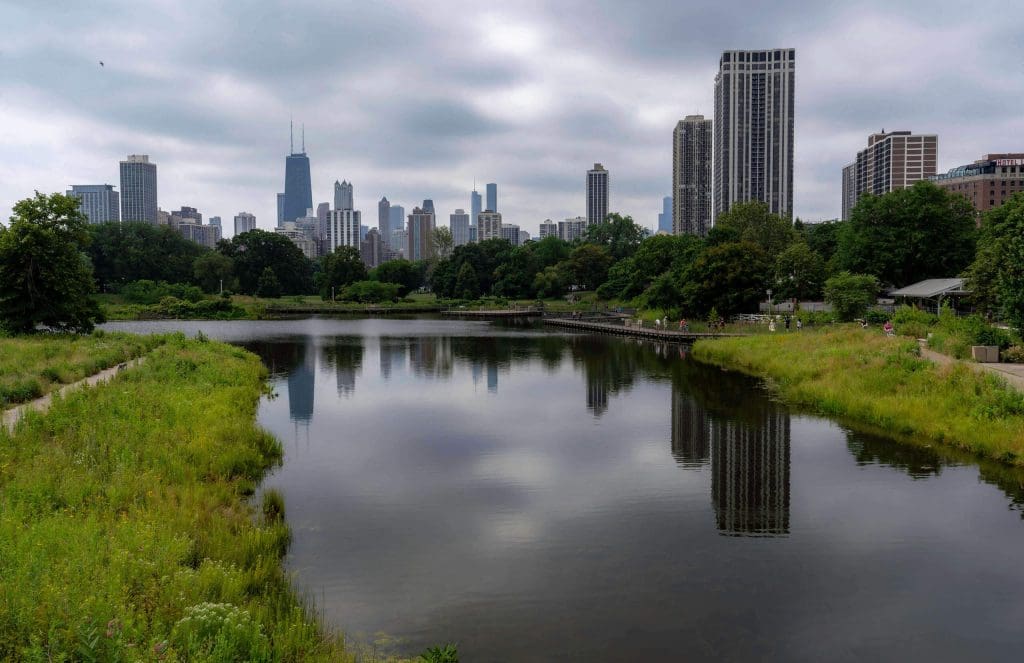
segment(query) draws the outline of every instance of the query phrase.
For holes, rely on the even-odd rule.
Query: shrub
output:
[[[152,305],[167,297],[171,297],[190,302],[198,302],[203,298],[202,291],[197,287],[185,284],[170,284],[162,281],[156,282],[144,279],[127,284],[121,288],[121,295],[130,303]]]
[[[367,303],[377,303],[387,301],[393,301],[397,299],[400,288],[399,284],[366,280],[352,283],[342,291],[340,298],[345,301],[353,301]]]
[[[1001,357],[1004,362],[1015,363],[1024,363],[1024,346],[1014,345],[1001,352]]]
[[[937,316],[910,306],[904,305],[900,305],[894,312],[892,316],[893,324],[897,326],[912,324],[916,324],[925,327],[929,327],[937,324],[938,320]]]
[[[849,322],[864,315],[868,307],[875,303],[878,290],[878,282],[875,276],[842,272],[826,281],[824,294],[826,301],[830,303],[836,316],[840,321]]]
[[[890,315],[886,312],[881,310],[868,310],[864,316],[866,321],[871,324],[878,325],[884,324],[886,322],[890,319]]]
[[[178,651],[186,654],[188,659],[227,661],[262,661],[271,659],[269,643],[259,626],[247,611],[227,603],[203,603],[186,608],[185,615],[174,626],[171,639]]]

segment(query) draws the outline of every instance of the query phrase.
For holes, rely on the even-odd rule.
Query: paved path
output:
[[[578,319],[544,318],[544,324],[565,327],[582,330],[599,332],[687,343],[703,338],[716,338],[723,337],[744,336],[744,334],[703,332],[687,332],[645,327],[626,326],[622,324],[591,322]]]
[[[55,394],[65,395],[74,390],[89,386],[93,386],[111,379],[122,371],[142,363],[146,357],[140,357],[129,361],[121,363],[92,375],[81,380],[64,386],[37,399],[4,411],[0,415],[0,424],[9,432],[13,432],[15,426],[24,416],[29,411],[45,412],[51,405]]]
[[[980,373],[986,372],[997,375],[1003,378],[1012,386],[1024,392],[1024,364],[990,363],[981,363],[970,361],[962,361],[926,348],[921,344],[921,356],[940,365],[946,365],[956,363],[961,363]]]

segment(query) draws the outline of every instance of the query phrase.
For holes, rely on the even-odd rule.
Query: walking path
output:
[[[64,386],[37,399],[3,411],[0,417],[0,425],[9,432],[13,432],[15,425],[30,411],[44,412],[49,409],[55,394],[65,395],[77,389],[89,386],[93,386],[111,379],[122,371],[140,364],[144,361],[146,357],[140,357],[121,363],[73,383]]]
[[[947,365],[957,363],[963,363],[977,372],[995,374],[1005,379],[1007,383],[1019,390],[1024,391],[1024,364],[988,363],[982,363],[959,360],[926,348],[922,342],[921,347],[921,356],[940,365]]]
[[[593,331],[638,337],[653,338],[669,341],[682,342],[690,342],[703,338],[711,338],[743,336],[746,334],[707,332],[674,331],[655,328],[628,326],[621,324],[590,322],[577,319],[544,318],[545,324],[589,331]]]

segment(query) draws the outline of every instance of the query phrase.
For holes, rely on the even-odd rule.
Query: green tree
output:
[[[714,309],[725,316],[740,312],[756,310],[758,302],[764,298],[771,267],[764,250],[758,245],[751,242],[732,242],[708,247],[683,274],[683,282],[680,289],[683,308],[687,313],[703,315]]]
[[[480,294],[479,289],[479,283],[475,271],[469,262],[463,262],[458,273],[455,284],[455,289],[456,297],[469,300],[478,298]]]
[[[611,266],[613,259],[606,247],[601,245],[586,243],[575,248],[571,253],[568,262],[568,268],[574,283],[584,290],[591,290],[596,288],[607,279],[609,267]]]
[[[972,298],[981,310],[999,313],[1021,333],[1024,334],[1024,194],[1017,193],[1001,206],[985,213],[982,222],[975,261],[965,275],[968,279],[968,287],[972,292]]]
[[[234,263],[229,257],[217,252],[206,252],[195,259],[193,263],[193,278],[206,293],[214,293],[220,291],[221,284],[225,290],[234,290],[238,287],[234,275]]]
[[[604,221],[588,227],[584,238],[585,242],[605,247],[616,261],[633,255],[649,233],[647,229],[635,223],[632,217],[612,213],[607,215]]]
[[[240,291],[247,293],[255,293],[266,268],[270,267],[279,283],[282,294],[291,295],[310,294],[313,290],[313,264],[292,241],[283,235],[259,230],[253,230],[236,236],[229,241],[220,241],[217,251],[232,259],[234,264],[234,274],[238,278]]]
[[[448,258],[452,254],[454,240],[451,232],[449,228],[444,226],[434,228],[432,239],[436,258]]]
[[[546,267],[535,275],[533,286],[537,297],[542,299],[563,297],[566,292],[570,278],[566,272],[567,261],[558,265],[554,265]]]
[[[734,204],[728,211],[718,216],[714,227],[715,235],[718,239],[715,243],[722,243],[738,241],[756,244],[769,256],[776,256],[796,240],[798,235],[790,220],[770,213],[769,208],[765,203],[757,201]]]
[[[76,198],[56,193],[47,195],[36,192],[34,197],[18,201],[14,206],[9,228],[0,227],[0,326],[15,333],[31,333],[39,326],[65,331],[88,332],[103,318],[102,313],[93,296],[95,289],[91,264],[84,250],[89,241],[88,220],[79,208],[79,202]]]
[[[399,297],[406,297],[408,293],[419,289],[424,283],[424,274],[423,265],[402,259],[397,259],[384,262],[371,273],[371,278],[382,282],[399,284]]]
[[[825,283],[824,291],[825,301],[831,304],[836,317],[841,321],[848,322],[864,316],[868,308],[875,304],[879,287],[878,281],[873,275],[855,274],[845,271],[828,279]]]
[[[140,280],[162,281],[170,283],[191,283],[194,277],[194,262],[199,256],[210,253],[210,249],[186,239],[170,227],[137,222],[116,223],[90,224],[88,229],[91,239],[86,249],[92,263],[96,280],[101,291],[117,291],[125,284]]]
[[[875,275],[881,282],[901,287],[924,279],[956,276],[970,264],[974,256],[976,233],[974,212],[970,203],[961,195],[947,192],[929,181],[919,181],[909,188],[893,191],[880,196],[864,195],[852,210],[851,219],[842,225],[839,232],[836,258],[839,268],[846,271]]]
[[[801,225],[800,233],[804,240],[812,251],[822,258],[823,263],[827,265],[837,251],[839,232],[845,222],[835,220],[819,223],[805,223]]]
[[[350,284],[342,290],[340,298],[345,301],[353,301],[367,303],[389,302],[397,299],[400,286],[394,283],[389,283],[370,280],[361,280]]]
[[[509,242],[499,239],[492,239],[479,243],[463,245],[455,248],[450,259],[438,261],[431,276],[431,285],[435,293],[441,297],[457,297],[456,284],[458,274],[464,262],[470,262],[479,282],[479,294],[484,295],[492,293],[497,268],[508,261],[513,249]]]
[[[320,295],[324,300],[331,299],[332,291],[336,294],[349,284],[367,279],[367,271],[358,250],[349,246],[339,247],[332,253],[322,257],[320,261],[320,269],[316,277],[316,284]]]
[[[792,244],[777,256],[775,263],[776,292],[778,299],[793,298],[801,301],[820,296],[825,278],[825,264],[821,257],[811,249],[802,239]]]
[[[258,297],[269,298],[279,298],[282,293],[281,285],[272,267],[265,267],[258,280],[254,294]]]

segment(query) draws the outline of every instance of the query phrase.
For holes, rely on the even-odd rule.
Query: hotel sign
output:
[[[995,166],[1024,166],[1024,159],[999,159],[995,161]]]

